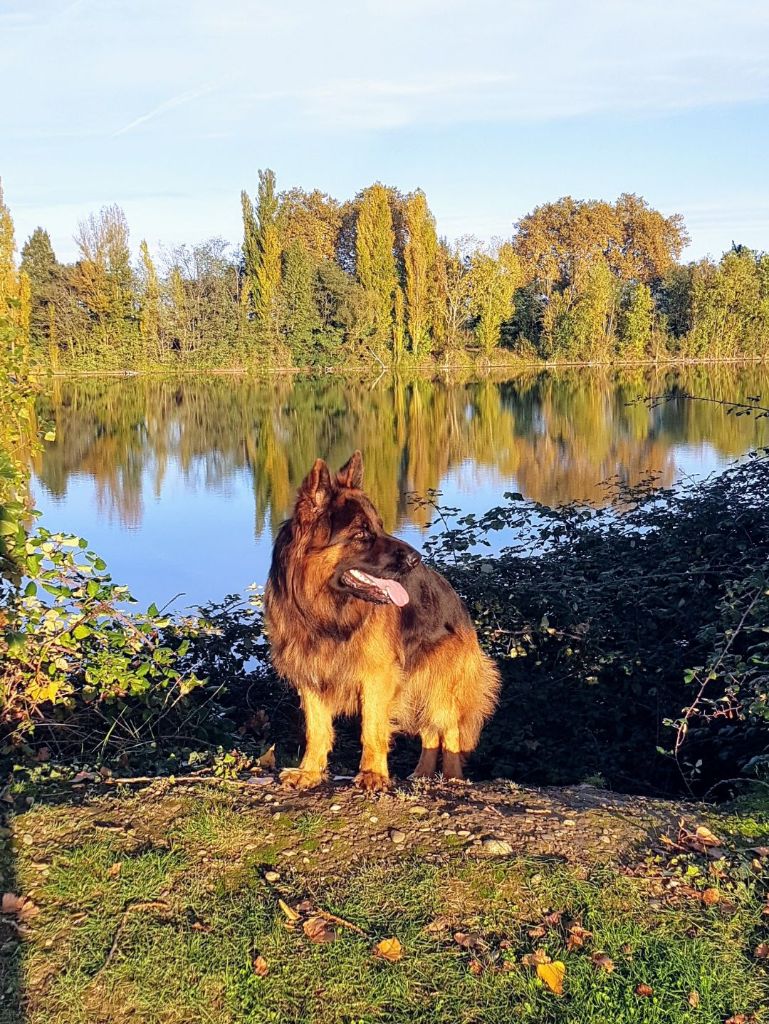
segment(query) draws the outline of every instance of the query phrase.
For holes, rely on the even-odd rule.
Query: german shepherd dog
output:
[[[422,752],[413,777],[428,777],[437,773],[439,754],[445,779],[462,780],[464,758],[475,748],[482,726],[496,706],[500,678],[492,661],[481,651],[472,622],[460,598],[444,578],[423,565],[416,549],[384,532],[381,516],[362,490],[363,463],[357,450],[334,478],[325,462],[318,458],[299,490],[292,518],[281,526],[275,544],[265,597],[267,628],[274,668],[298,690],[306,722],[306,748],[300,767],[283,770],[280,780],[290,788],[305,789],[321,783],[334,738],[334,717],[361,713],[363,753],[356,784],[366,790],[383,790],[390,785],[387,757],[392,734],[396,731],[421,736]]]

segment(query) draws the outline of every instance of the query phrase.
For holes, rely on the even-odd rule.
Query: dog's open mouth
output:
[[[357,569],[350,569],[343,573],[341,579],[343,583],[359,597],[377,603],[392,603],[399,607],[403,607],[410,601],[405,589],[398,581],[388,578],[379,578]]]

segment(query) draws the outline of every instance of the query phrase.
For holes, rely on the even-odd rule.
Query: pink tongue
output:
[[[398,607],[402,607],[408,604],[409,600],[409,596],[405,589],[400,583],[393,579],[378,578],[373,576],[368,577],[380,588],[386,592],[392,602]]]

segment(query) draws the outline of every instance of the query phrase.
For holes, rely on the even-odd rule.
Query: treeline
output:
[[[493,363],[506,357],[574,361],[761,357],[769,354],[769,256],[736,245],[718,261],[678,262],[688,238],[681,215],[666,217],[637,196],[624,193],[615,203],[564,198],[537,208],[517,222],[510,240],[485,245],[470,237],[452,243],[440,238],[424,192],[404,193],[376,182],[345,203],[320,192],[298,189],[278,192],[274,173],[260,170],[256,195],[242,192],[243,243],[235,253],[221,238],[164,251],[158,264],[142,240],[137,264],[132,261],[127,220],[119,206],[107,207],[80,223],[75,239],[79,257],[72,265],[58,262],[46,230],[38,227],[22,247],[19,268],[21,314],[34,356],[52,366],[100,368],[182,364],[206,366],[317,365],[451,361],[481,357]],[[0,238],[0,264],[14,269],[13,229],[6,206],[1,207],[6,228]]]

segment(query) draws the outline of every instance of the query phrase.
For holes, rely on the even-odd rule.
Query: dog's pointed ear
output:
[[[337,472],[337,481],[340,486],[358,489],[362,486],[363,478],[363,462],[360,450],[356,450],[344,466]]]
[[[329,467],[323,459],[318,458],[299,489],[296,508],[299,515],[313,515],[324,508],[331,499],[333,488]]]

